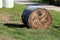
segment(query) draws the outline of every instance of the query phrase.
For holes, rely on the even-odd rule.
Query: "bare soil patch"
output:
[[[1,13],[0,16],[0,21],[9,22],[10,21],[9,18],[10,15],[9,14],[5,14]]]

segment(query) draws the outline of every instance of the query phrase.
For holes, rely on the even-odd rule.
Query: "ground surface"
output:
[[[0,9],[0,40],[60,40],[60,12],[55,11],[51,10],[49,12],[51,13],[52,17],[52,25],[47,29],[41,30],[37,30],[25,28],[27,27],[25,26],[24,25],[21,21],[21,17],[22,11],[27,7],[25,5],[15,4],[15,7],[11,9],[8,9],[4,8]]]

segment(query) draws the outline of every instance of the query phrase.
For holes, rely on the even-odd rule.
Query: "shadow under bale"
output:
[[[4,25],[9,27],[18,28],[27,28],[27,26],[23,24],[15,24],[9,23],[5,23]]]
[[[22,15],[22,20],[25,25],[29,25],[27,26],[33,29],[44,29],[48,28],[52,21],[51,20],[51,15],[50,14],[46,9],[42,8],[37,8],[33,10],[32,9],[28,9],[24,10],[23,14]]]
[[[60,25],[56,25],[54,26],[52,27],[54,28],[60,28]]]

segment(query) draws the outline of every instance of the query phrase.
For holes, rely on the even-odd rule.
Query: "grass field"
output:
[[[43,0],[28,0],[32,2],[38,2],[36,3],[40,2],[43,2]]]
[[[23,11],[26,7],[26,5],[23,5],[15,4],[15,7],[11,9],[8,9],[4,8],[0,9],[0,40],[60,40],[60,12],[55,11],[51,10],[49,12],[51,13],[52,17],[52,25],[47,29],[41,30],[29,29],[24,26],[24,24],[22,24],[21,17],[21,15]]]
[[[28,1],[39,3],[48,3],[48,1],[44,0],[30,0]]]

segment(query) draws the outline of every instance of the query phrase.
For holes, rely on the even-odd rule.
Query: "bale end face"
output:
[[[27,18],[27,22],[22,16],[24,23],[24,24],[29,25],[27,26],[33,29],[44,29],[48,28],[51,23],[51,16],[47,10],[42,8],[38,8],[34,10],[30,12],[29,11],[28,19],[26,15],[25,18]],[[27,14],[27,13],[26,12],[26,14]],[[24,22],[24,20],[25,20],[25,21]]]

